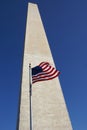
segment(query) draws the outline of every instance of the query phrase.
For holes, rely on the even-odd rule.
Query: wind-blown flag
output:
[[[53,67],[47,62],[41,62],[39,65],[33,68],[32,69],[32,83],[34,83],[40,81],[50,80],[56,77],[61,73]]]

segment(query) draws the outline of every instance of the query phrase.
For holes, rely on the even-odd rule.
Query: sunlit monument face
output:
[[[24,51],[23,64],[22,78],[21,87],[20,103],[19,116],[18,114],[19,118],[17,128],[17,130],[31,130],[30,127],[30,105],[29,86],[29,63],[31,63],[31,67],[33,67],[37,65],[43,61],[49,62],[51,65],[55,67],[54,63],[49,46],[44,29],[42,23],[40,15],[38,9],[37,5],[29,3],[28,7],[27,22],[26,26],[25,43]],[[66,107],[63,95],[61,89],[60,84],[58,78],[54,78],[54,79],[47,81],[38,82],[33,84],[32,87],[32,130],[72,130],[71,124],[69,118]]]

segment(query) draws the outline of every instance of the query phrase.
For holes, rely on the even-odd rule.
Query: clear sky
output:
[[[57,69],[61,71],[61,73],[60,77],[59,77],[62,88],[66,102],[68,110],[72,124],[74,130],[87,130],[87,0],[30,0],[32,1],[26,0],[2,0],[4,1],[0,1],[0,130],[16,130],[17,113],[18,105],[19,92],[20,86],[21,73],[22,63],[23,49],[25,33],[26,25],[27,6],[28,2],[30,2],[38,4],[39,9],[41,16],[45,29],[50,46],[56,66]]]

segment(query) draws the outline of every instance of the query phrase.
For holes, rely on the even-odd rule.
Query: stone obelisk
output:
[[[29,64],[30,62],[32,67],[36,66],[41,62],[46,61],[50,63],[51,65],[55,66],[54,63],[49,46],[45,32],[41,19],[37,5],[29,3],[28,5],[27,22],[26,26],[25,43],[24,47],[23,66],[22,75],[21,88],[20,101],[19,116],[18,121],[17,130],[30,130],[30,109],[29,90]],[[32,85],[32,130],[72,130],[71,122],[70,121],[66,106],[65,102],[61,88],[58,77],[54,79],[49,81],[46,81],[38,82]]]

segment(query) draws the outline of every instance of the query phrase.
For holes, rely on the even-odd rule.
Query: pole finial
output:
[[[29,63],[29,67],[31,67],[31,63]]]

